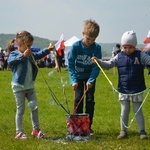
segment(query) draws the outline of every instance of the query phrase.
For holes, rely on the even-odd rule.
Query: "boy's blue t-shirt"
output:
[[[88,47],[85,47],[82,42],[82,40],[80,40],[76,42],[72,45],[68,58],[68,68],[70,79],[70,83],[72,84],[76,82],[77,84],[78,80],[82,80],[86,79],[89,81],[87,82],[93,83],[97,77],[99,73],[99,69],[97,65],[96,64],[92,62],[91,58],[94,56],[95,56],[100,59],[101,59],[102,55],[101,54],[101,47],[98,43],[94,42],[93,44]]]

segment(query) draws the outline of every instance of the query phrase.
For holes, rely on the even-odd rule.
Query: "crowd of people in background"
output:
[[[9,69],[7,61],[9,54],[7,50],[8,49],[2,49],[0,46],[0,70],[8,70]]]
[[[56,60],[54,52],[49,52],[51,53],[41,59],[37,61],[37,64],[39,68],[45,68],[43,67],[51,68],[55,68],[59,67],[57,66],[58,64],[60,68],[64,68],[68,66],[65,65],[65,61],[64,50],[63,48],[61,51],[61,56],[58,55],[57,50],[56,53],[58,63],[57,65]],[[4,49],[0,47],[0,71],[7,70],[11,70],[10,66],[8,65],[7,60],[9,55],[9,51],[6,49],[8,48]],[[112,52],[112,57],[116,56],[120,51],[121,53],[121,46],[118,42],[113,49]],[[146,51],[146,53],[149,53],[150,48],[149,43],[143,42],[146,44],[148,44],[142,48],[141,49],[142,51]]]
[[[43,67],[52,68],[58,67],[56,65],[56,61],[55,57],[54,52],[49,52],[51,53],[39,60],[37,60],[37,64],[39,68],[45,68]],[[7,70],[11,70],[10,66],[8,65],[7,61],[9,54],[8,49],[7,51],[7,47],[6,49],[2,49],[0,46],[0,71]],[[64,52],[64,48],[62,51],[62,55],[60,56],[57,54],[56,53],[58,63],[61,68],[65,68],[66,67],[65,65]]]

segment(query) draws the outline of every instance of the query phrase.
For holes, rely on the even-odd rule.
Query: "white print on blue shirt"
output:
[[[91,57],[87,55],[78,55],[77,58],[76,62],[79,63],[80,63],[84,65],[91,65],[92,63]]]

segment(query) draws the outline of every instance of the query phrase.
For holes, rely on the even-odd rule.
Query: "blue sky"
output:
[[[101,29],[100,34],[96,41],[102,43],[115,43],[120,42],[121,37],[124,32],[130,30],[135,30],[137,34],[138,43],[142,43],[147,34],[150,29],[150,0],[0,0],[0,20],[0,33],[7,33],[16,34],[17,31],[22,30],[26,30],[30,32],[35,36],[46,38],[52,40],[58,40],[63,32],[65,40],[70,38],[75,35],[79,38],[83,38],[82,37],[83,24],[85,20],[90,19],[96,20],[99,24]]]

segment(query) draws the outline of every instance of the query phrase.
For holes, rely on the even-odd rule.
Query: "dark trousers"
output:
[[[78,104],[78,107],[77,106],[76,113],[83,113],[84,107],[85,104],[85,113],[88,113],[89,114],[90,124],[90,128],[91,126],[93,121],[94,111],[94,104],[95,106],[94,98],[95,88],[95,84],[96,80],[93,84],[92,88],[91,88],[86,92],[85,96],[86,96],[85,100],[86,100],[84,105],[84,97],[81,102],[80,99],[81,100],[82,95],[83,97],[84,92],[86,89],[86,84],[87,80],[81,80],[78,82],[78,86],[75,92],[75,97],[74,106],[74,110]],[[79,100],[80,102],[79,106],[78,103],[79,103]]]

